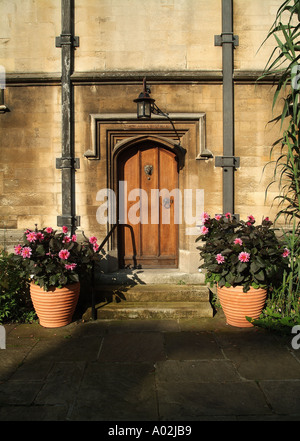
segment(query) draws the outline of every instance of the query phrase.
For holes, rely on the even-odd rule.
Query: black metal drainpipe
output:
[[[235,213],[234,188],[235,188],[234,177],[235,170],[239,167],[240,159],[234,156],[234,83],[233,79],[234,67],[234,49],[239,43],[238,36],[233,35],[233,0],[222,0],[222,35],[215,35],[215,46],[222,46],[223,83],[223,156],[215,157],[215,167],[223,167],[223,213],[229,212],[237,217]]]
[[[79,38],[74,36],[74,0],[61,0],[61,35],[56,38],[56,47],[61,47],[61,59],[62,65],[61,88],[62,130],[62,157],[56,159],[56,168],[61,169],[62,175],[62,215],[57,217],[57,226],[67,226],[72,234],[75,232],[76,228],[80,223],[80,218],[75,215],[75,171],[79,166],[79,159],[74,157],[74,120],[73,115],[74,111],[73,104],[73,90],[71,78],[73,67],[74,48],[79,46]]]

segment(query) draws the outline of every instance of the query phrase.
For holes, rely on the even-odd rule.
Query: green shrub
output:
[[[299,138],[300,104],[300,89],[297,76],[299,71],[300,55],[299,39],[300,35],[300,0],[285,0],[277,11],[275,20],[266,38],[276,38],[276,45],[268,61],[261,79],[269,76],[273,77],[277,86],[274,93],[273,104],[273,110],[276,103],[282,102],[282,108],[278,115],[269,122],[281,122],[280,130],[284,129],[281,138],[275,141],[271,148],[271,156],[277,148],[277,158],[270,162],[274,167],[274,177],[267,189],[274,183],[278,183],[280,192],[275,198],[279,203],[279,211],[276,218],[283,216],[288,220],[297,219],[298,233],[300,228],[300,143]]]
[[[297,76],[299,71],[300,55],[299,39],[300,35],[300,0],[285,0],[278,9],[275,20],[267,36],[265,41],[271,38],[276,40],[276,44],[268,61],[261,79],[272,76],[275,81],[276,87],[273,100],[273,110],[281,100],[282,104],[281,112],[270,122],[281,122],[280,130],[283,130],[281,138],[275,141],[271,148],[271,156],[278,148],[277,159],[269,162],[274,165],[274,172],[273,179],[267,188],[266,193],[272,184],[278,183],[280,192],[275,198],[279,203],[279,210],[276,219],[282,216],[293,225],[293,231],[284,235],[286,247],[289,251],[289,266],[284,272],[281,286],[272,292],[266,307],[260,319],[254,321],[254,324],[270,329],[291,332],[290,327],[300,324],[300,240],[299,236],[300,230],[300,143],[299,138],[300,104],[300,89]]]
[[[30,297],[29,282],[21,276],[22,270],[14,260],[13,255],[2,251],[0,254],[0,323],[15,322],[32,322],[36,317]]]
[[[284,239],[286,247],[289,252],[288,258],[289,262],[288,268],[285,269],[281,285],[270,293],[265,310],[263,312],[260,318],[253,322],[254,325],[261,326],[273,330],[290,333],[293,326],[300,324],[300,237],[296,229],[296,220],[294,220],[294,226],[293,230],[287,233],[284,233]]]

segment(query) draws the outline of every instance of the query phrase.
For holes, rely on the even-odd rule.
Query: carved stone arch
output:
[[[143,142],[154,142],[158,144],[158,145],[171,151],[175,154],[178,161],[178,166],[181,170],[184,166],[184,162],[186,151],[185,149],[172,139],[160,136],[154,135],[141,135],[138,136],[127,138],[117,143],[113,149],[112,154],[115,166],[116,165],[117,159],[120,153],[124,152],[126,149],[134,147],[134,146]]]
[[[115,196],[116,207],[119,207],[119,201],[121,176],[118,167],[127,156],[134,155],[134,150],[145,150],[156,146],[158,151],[163,150],[173,156],[176,161],[178,174],[178,190],[183,191],[186,187],[187,182],[193,181],[193,187],[201,188],[201,180],[202,172],[205,173],[210,161],[206,162],[212,155],[206,147],[205,114],[201,113],[193,114],[184,113],[180,114],[170,114],[170,118],[176,123],[178,137],[167,120],[154,114],[150,120],[137,121],[136,114],[90,114],[91,126],[89,149],[83,154],[88,161],[99,161],[91,165],[91,169],[96,173],[92,175],[95,180],[92,185],[97,185],[97,189],[104,188],[112,190]],[[192,243],[184,234],[185,230],[189,232],[193,229],[188,225],[184,230],[185,222],[183,217],[183,227],[179,227],[178,244],[178,261],[181,269],[188,272],[195,267],[195,272],[198,252],[194,252],[194,239]],[[118,244],[117,228],[109,237],[107,244],[107,253],[111,258],[108,263],[109,271],[118,270]],[[114,225],[108,220],[105,230],[109,233]]]
[[[181,214],[181,194],[179,190],[179,171],[183,166],[185,150],[173,140],[152,134],[143,134],[121,140],[115,144],[111,152],[113,165],[114,184],[117,195],[117,216],[119,223],[117,234],[118,261],[121,268],[133,267],[146,268],[178,268],[179,242],[179,218]]]

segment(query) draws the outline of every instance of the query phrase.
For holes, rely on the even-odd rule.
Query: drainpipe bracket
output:
[[[64,158],[56,158],[56,169],[65,169],[63,168],[75,169],[75,170],[80,168],[80,159],[78,158],[62,157]]]
[[[220,35],[215,35],[214,38],[214,45],[217,46],[221,46],[225,43],[231,43],[235,47],[239,46],[239,36],[235,35],[234,36],[232,32],[225,32]]]
[[[239,157],[229,156],[218,156],[216,157],[215,158],[215,166],[217,167],[228,168],[232,167],[236,169],[240,167],[240,159]]]
[[[59,227],[66,226],[72,226],[74,225],[77,226],[75,227],[80,226],[80,216],[76,216],[60,215],[62,216],[57,216],[57,226],[61,226]]]
[[[70,34],[61,34],[61,35],[55,38],[55,46],[59,48],[60,48],[64,45],[69,45],[73,47],[73,48],[78,47],[79,47],[79,36],[73,36]]]

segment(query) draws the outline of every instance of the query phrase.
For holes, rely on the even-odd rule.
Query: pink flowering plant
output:
[[[197,241],[202,241],[202,246],[198,247],[202,262],[200,269],[206,269],[206,283],[217,284],[221,287],[242,286],[245,293],[252,287],[257,288],[262,287],[266,288],[281,282],[284,269],[288,266],[289,251],[280,241],[271,227],[273,223],[266,217],[260,225],[255,225],[255,218],[249,215],[247,221],[238,221],[229,213],[212,217],[205,212],[202,216],[202,224]]]
[[[40,286],[46,291],[51,287],[62,287],[80,281],[81,276],[83,277],[90,272],[98,250],[97,238],[93,236],[89,238],[84,237],[83,243],[78,243],[76,235],[70,235],[67,227],[62,227],[62,231],[55,230],[49,227],[38,230],[36,226],[35,230],[31,230],[27,229],[24,233],[22,243],[14,246],[14,259],[21,263],[24,277],[30,278],[35,283]]]

